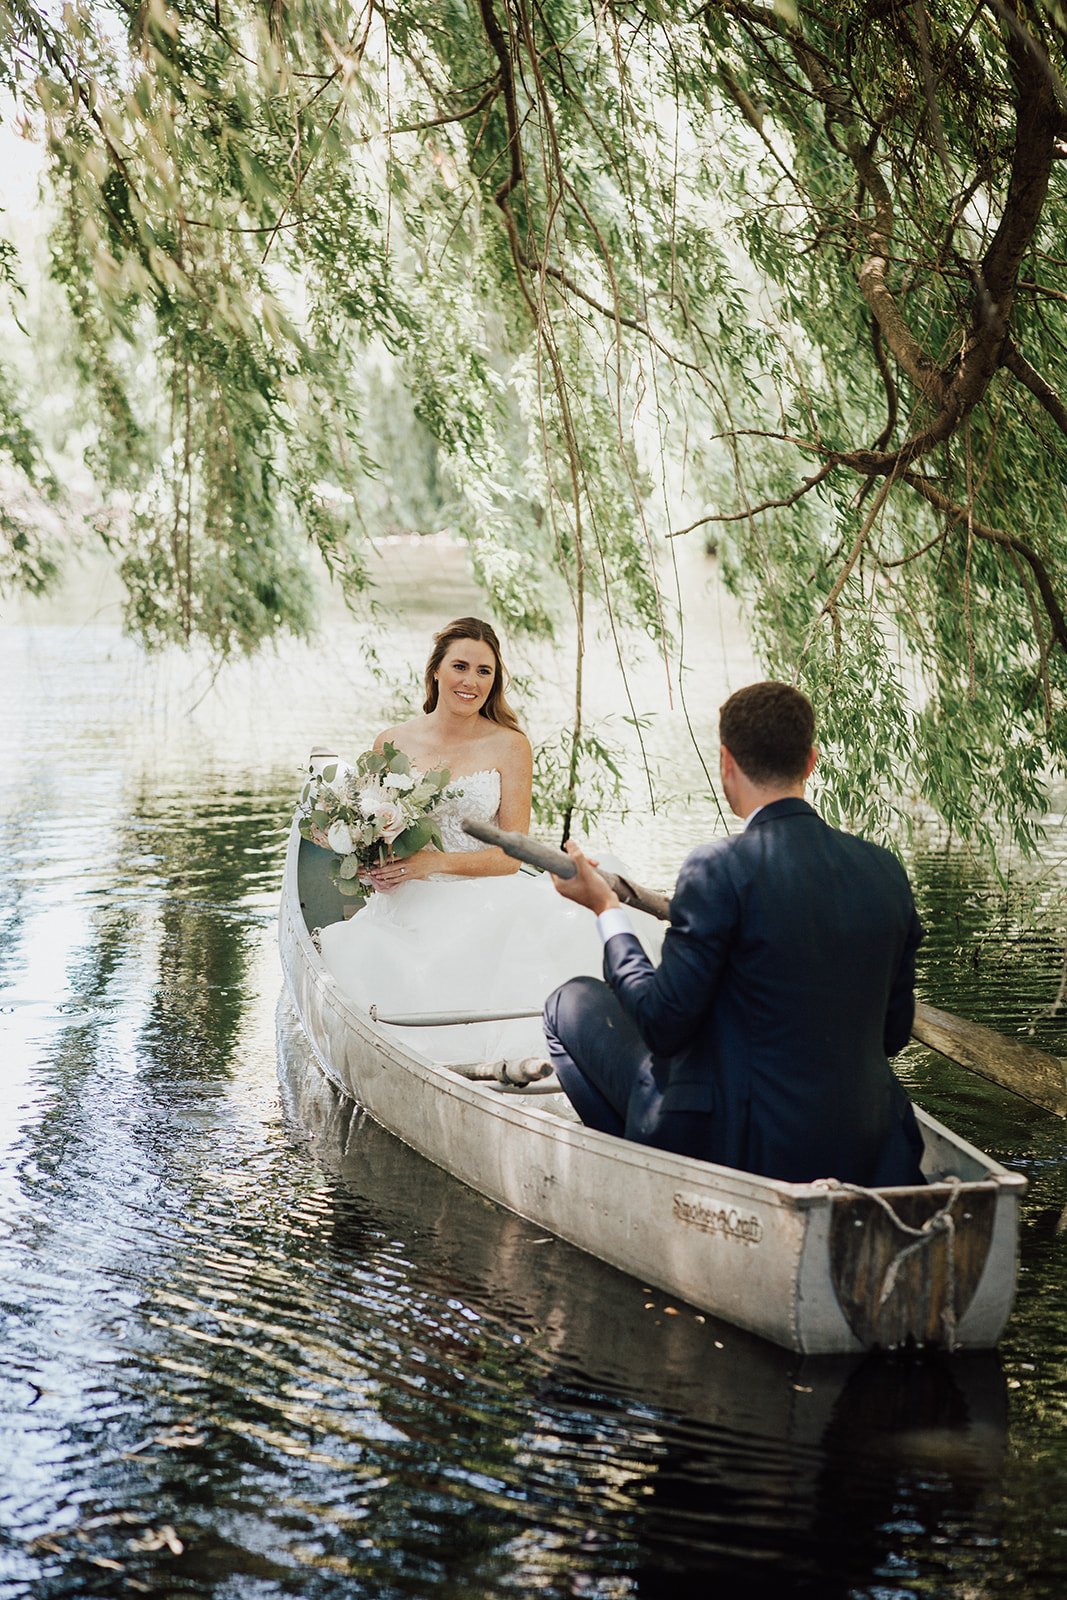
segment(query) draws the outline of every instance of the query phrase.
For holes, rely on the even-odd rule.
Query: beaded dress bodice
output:
[[[462,827],[462,818],[469,817],[495,824],[498,820],[501,790],[499,770],[485,769],[455,779],[448,787],[463,791],[452,798],[443,800],[432,815],[439,828],[444,850],[449,853],[485,849],[484,844],[468,835]]]

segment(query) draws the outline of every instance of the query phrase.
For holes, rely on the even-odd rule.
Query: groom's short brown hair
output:
[[[749,780],[758,785],[776,781],[793,781],[806,775],[808,760],[814,740],[815,724],[813,708],[805,695],[791,685],[776,681],[764,681],[742,688],[730,696],[720,709],[720,740]]]

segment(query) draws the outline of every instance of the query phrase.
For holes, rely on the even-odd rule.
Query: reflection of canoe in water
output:
[[[1014,1291],[1018,1200],[1025,1183],[920,1111],[929,1187],[877,1191],[779,1182],[632,1144],[580,1126],[561,1094],[508,1092],[498,1083],[472,1080],[419,1054],[343,993],[319,956],[311,931],[343,916],[343,902],[326,877],[326,853],[304,842],[293,827],[286,862],[279,935],[287,992],[325,1074],[385,1128],[470,1187],[580,1248],[707,1312],[796,1351],[840,1354],[908,1343],[979,1349],[994,1346],[1006,1322]]]

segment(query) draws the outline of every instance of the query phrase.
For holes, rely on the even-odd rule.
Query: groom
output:
[[[586,1125],[636,1141],[779,1179],[801,1182],[826,1177],[869,1186],[919,1183],[922,1141],[910,1102],[886,1059],[908,1042],[914,1011],[914,958],[922,934],[906,873],[895,856],[878,846],[828,827],[802,796],[816,759],[813,709],[804,695],[786,683],[762,682],[737,691],[720,708],[720,768],[724,795],[745,831],[696,848],[682,864],[658,968],[650,962],[613,890],[572,842],[577,877],[554,880],[558,892],[595,912],[604,946],[604,981],[579,976],[553,992],[545,1006],[545,1030],[554,1067],[570,1100]]]

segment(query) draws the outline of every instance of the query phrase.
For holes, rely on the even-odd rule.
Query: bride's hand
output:
[[[375,889],[381,892],[390,892],[407,882],[428,877],[439,867],[441,853],[428,847],[402,859],[389,858],[370,870],[369,877]]]

